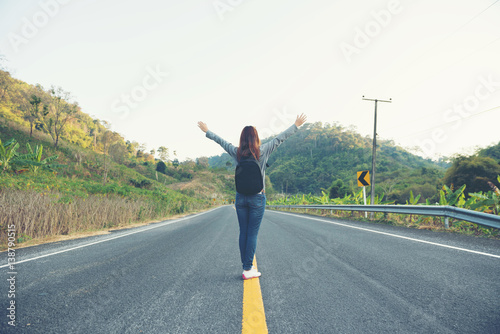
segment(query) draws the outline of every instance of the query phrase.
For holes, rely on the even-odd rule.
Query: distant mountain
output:
[[[288,139],[271,155],[266,173],[269,177],[275,191],[286,193],[304,193],[321,194],[322,189],[328,189],[336,180],[341,180],[348,192],[358,190],[356,175],[357,171],[371,170],[372,158],[372,139],[362,136],[353,130],[337,124],[318,123],[304,125],[299,132]],[[383,193],[390,199],[403,203],[408,196],[410,189],[415,193],[421,193],[423,198],[434,196],[442,185],[441,180],[447,167],[447,163],[438,163],[415,155],[387,140],[378,140],[376,164],[376,191],[378,195]],[[225,153],[219,156],[213,156],[208,159],[210,166],[234,169],[229,156]]]
[[[500,141],[495,145],[493,145],[486,148],[480,149],[477,154],[481,157],[489,157],[493,159],[499,164],[500,164]]]

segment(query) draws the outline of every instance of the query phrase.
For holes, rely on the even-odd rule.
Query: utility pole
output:
[[[377,134],[376,130],[377,126],[377,103],[380,102],[386,102],[390,103],[392,102],[392,98],[388,100],[370,99],[368,99],[363,96],[362,99],[365,100],[370,101],[374,101],[375,103],[374,120],[374,132],[373,139],[372,158],[372,162],[371,181],[370,179],[371,187],[371,196],[370,205],[374,205],[375,191],[375,175],[376,153],[376,146],[377,148],[376,140]],[[372,220],[374,215],[374,214],[372,211],[371,216]]]

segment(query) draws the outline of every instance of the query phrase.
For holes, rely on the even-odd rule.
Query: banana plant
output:
[[[313,203],[316,204],[323,204],[321,205],[329,204],[330,200],[328,194],[324,191],[322,189],[322,195],[321,197],[317,196],[314,196],[313,199]]]
[[[301,198],[299,195],[299,204],[302,205],[306,205],[311,203],[311,201],[310,194],[302,194]]]
[[[474,199],[474,203],[470,207],[471,209],[481,211],[498,215],[500,214],[500,190],[491,182],[487,182],[492,189],[492,190],[485,194],[481,192],[468,194]],[[498,178],[500,184],[500,175]]]
[[[46,158],[42,160],[43,145],[37,146],[33,150],[29,143],[27,143],[28,154],[17,156],[13,162],[17,165],[27,167],[35,174],[37,173],[40,168],[51,170],[62,165],[52,164],[58,157],[58,155],[51,156]]]
[[[394,204],[395,201],[393,200],[384,200],[385,194],[385,193],[381,195],[379,199],[378,194],[375,198],[375,204],[386,205],[390,205]]]
[[[19,146],[19,143],[14,139],[12,139],[5,143],[2,143],[1,139],[0,141],[0,169],[1,167],[0,173],[8,169],[9,169],[12,158],[13,159],[17,156],[16,152]]]
[[[394,201],[384,200],[385,194],[381,194],[383,195],[376,195],[374,198],[374,205],[385,205],[394,204]],[[371,203],[371,196],[368,196],[367,199],[367,203]],[[364,203],[359,203],[362,204]]]
[[[409,201],[407,200],[406,199],[406,204],[409,205],[417,205],[419,200],[421,196],[421,194],[420,194],[415,197],[414,196],[412,190],[410,190],[410,197]]]
[[[408,200],[406,200],[406,205],[417,205],[419,200],[421,196],[421,194],[420,194],[415,197],[413,194],[412,190],[410,190],[410,199]],[[410,223],[414,222],[412,220],[413,215],[411,214],[410,213],[409,218]]]
[[[493,184],[492,182],[488,181],[489,186],[491,187],[495,194],[499,195],[500,197],[500,189]],[[500,184],[500,175],[496,177],[498,178],[497,179]]]
[[[500,201],[499,203],[500,197],[494,192],[489,192],[486,194],[480,193],[471,193],[470,196],[475,199],[475,203],[471,205],[471,209],[473,210],[491,213],[498,215],[500,206]]]
[[[334,198],[330,201],[333,203],[338,205],[349,204],[355,204],[355,202],[352,198],[353,194],[345,194],[343,198]]]
[[[439,204],[442,205],[447,205],[452,206],[463,207],[465,204],[465,198],[464,191],[466,187],[466,185],[464,185],[458,189],[459,190],[454,191],[448,187],[449,186],[444,185],[442,190],[440,190],[440,197]]]
[[[357,193],[353,193],[353,195],[352,200],[354,201],[353,204],[357,204],[359,205],[364,204],[363,193],[363,191],[361,190]],[[367,199],[367,203],[371,202],[370,201],[370,196],[368,196]]]

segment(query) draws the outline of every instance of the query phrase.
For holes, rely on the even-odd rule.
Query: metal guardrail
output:
[[[500,216],[491,214],[449,206],[406,205],[322,205],[267,205],[266,208],[279,208],[302,209],[336,210],[349,211],[382,212],[388,213],[407,214],[434,216],[440,216],[445,217],[445,227],[449,228],[449,218],[452,218],[469,222],[489,227],[500,229]]]

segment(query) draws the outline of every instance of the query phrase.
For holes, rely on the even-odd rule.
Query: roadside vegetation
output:
[[[462,185],[459,189],[454,189],[444,185],[437,195],[438,201],[433,203],[428,199],[421,205],[447,205],[496,215],[500,215],[500,190],[494,183],[488,182],[491,190],[486,192],[481,191],[466,193],[466,185]],[[342,205],[352,204],[359,205],[364,204],[363,193],[360,189],[359,191],[340,198],[330,198],[327,192],[323,191],[322,196],[306,195],[300,195],[288,196],[276,194],[268,201],[269,205]],[[444,218],[440,217],[408,215],[389,213],[374,213],[374,221],[396,225],[431,230],[444,230]],[[450,219],[450,227],[447,231],[457,232],[500,239],[500,230],[481,226],[469,222]],[[366,220],[364,212],[358,211],[326,210],[300,209],[292,209],[296,211],[325,216],[337,217],[349,219]],[[410,196],[405,205],[418,205],[422,195],[415,196],[410,191]],[[374,197],[374,204],[395,204],[394,201],[384,200],[384,195]],[[500,185],[500,176],[497,176],[497,181]],[[368,195],[367,204],[372,199]]]
[[[335,124],[317,122],[304,125],[299,132],[285,141],[269,160],[269,167],[266,172],[266,192],[269,204],[279,205],[296,204],[363,204],[362,190],[357,185],[356,172],[371,169],[371,139],[360,135],[353,128]],[[499,211],[500,162],[500,143],[484,148],[478,148],[474,154],[468,156],[458,155],[434,161],[417,156],[387,140],[378,140],[377,169],[375,191],[375,204],[448,205],[498,215]],[[374,219],[389,223],[425,229],[439,230],[444,229],[444,218],[376,213]],[[461,221],[451,221],[450,231],[456,231],[469,234],[498,237],[500,231]],[[212,166],[234,170],[234,166],[227,154],[208,158]],[[352,219],[364,219],[364,213],[323,210],[319,214],[330,215]],[[370,203],[369,195],[366,202]]]
[[[94,119],[82,111],[76,102],[72,101],[70,94],[59,88],[45,89],[39,85],[30,85],[13,78],[6,71],[0,71],[0,247],[6,248],[8,226],[15,226],[17,245],[33,240],[42,240],[56,236],[68,236],[84,233],[91,233],[124,227],[134,224],[162,220],[175,216],[199,211],[224,202],[230,194],[231,182],[225,169],[212,169],[203,160],[178,162],[176,152],[164,146],[148,150],[146,144],[125,140],[123,136],[113,131],[108,122]]]
[[[206,209],[216,205],[231,203],[234,198],[234,165],[227,154],[179,161],[175,150],[167,145],[149,149],[145,143],[127,140],[120,134],[111,130],[111,123],[94,118],[84,112],[70,94],[59,87],[45,88],[39,85],[31,85],[11,77],[7,71],[0,70],[0,247],[6,247],[8,226],[15,226],[17,244],[54,236],[69,236],[81,233],[102,231],[165,219]],[[347,128],[335,123],[305,124],[297,134],[291,137],[271,156],[266,174],[266,193],[271,204],[362,204],[363,199],[355,179],[356,172],[369,169],[371,162],[371,140],[358,134],[353,127]],[[377,164],[376,204],[434,204],[451,205],[498,215],[500,172],[500,143],[484,149],[471,156],[460,156],[433,161],[415,155],[387,140],[380,140]],[[443,229],[441,218],[376,214],[376,220],[420,228]],[[479,235],[498,237],[498,231],[456,221],[452,222],[450,230]],[[323,215],[331,214],[351,219],[364,219],[363,213],[333,212],[319,211]]]
[[[266,173],[275,192],[287,194],[306,194],[310,193],[317,196],[322,196],[322,189],[330,188],[336,191],[330,197],[343,197],[357,191],[356,172],[371,169],[372,145],[371,138],[361,136],[354,127],[346,127],[336,123],[324,123],[318,122],[303,125],[299,131],[288,139],[270,156]],[[446,169],[450,166],[448,160],[432,161],[411,153],[390,141],[382,139],[378,141],[376,194],[385,194],[385,198],[396,203],[405,203],[411,190],[414,194],[422,194],[422,200],[433,197],[441,187]],[[210,166],[219,167],[234,170],[233,164],[227,153],[220,156],[209,158]]]

